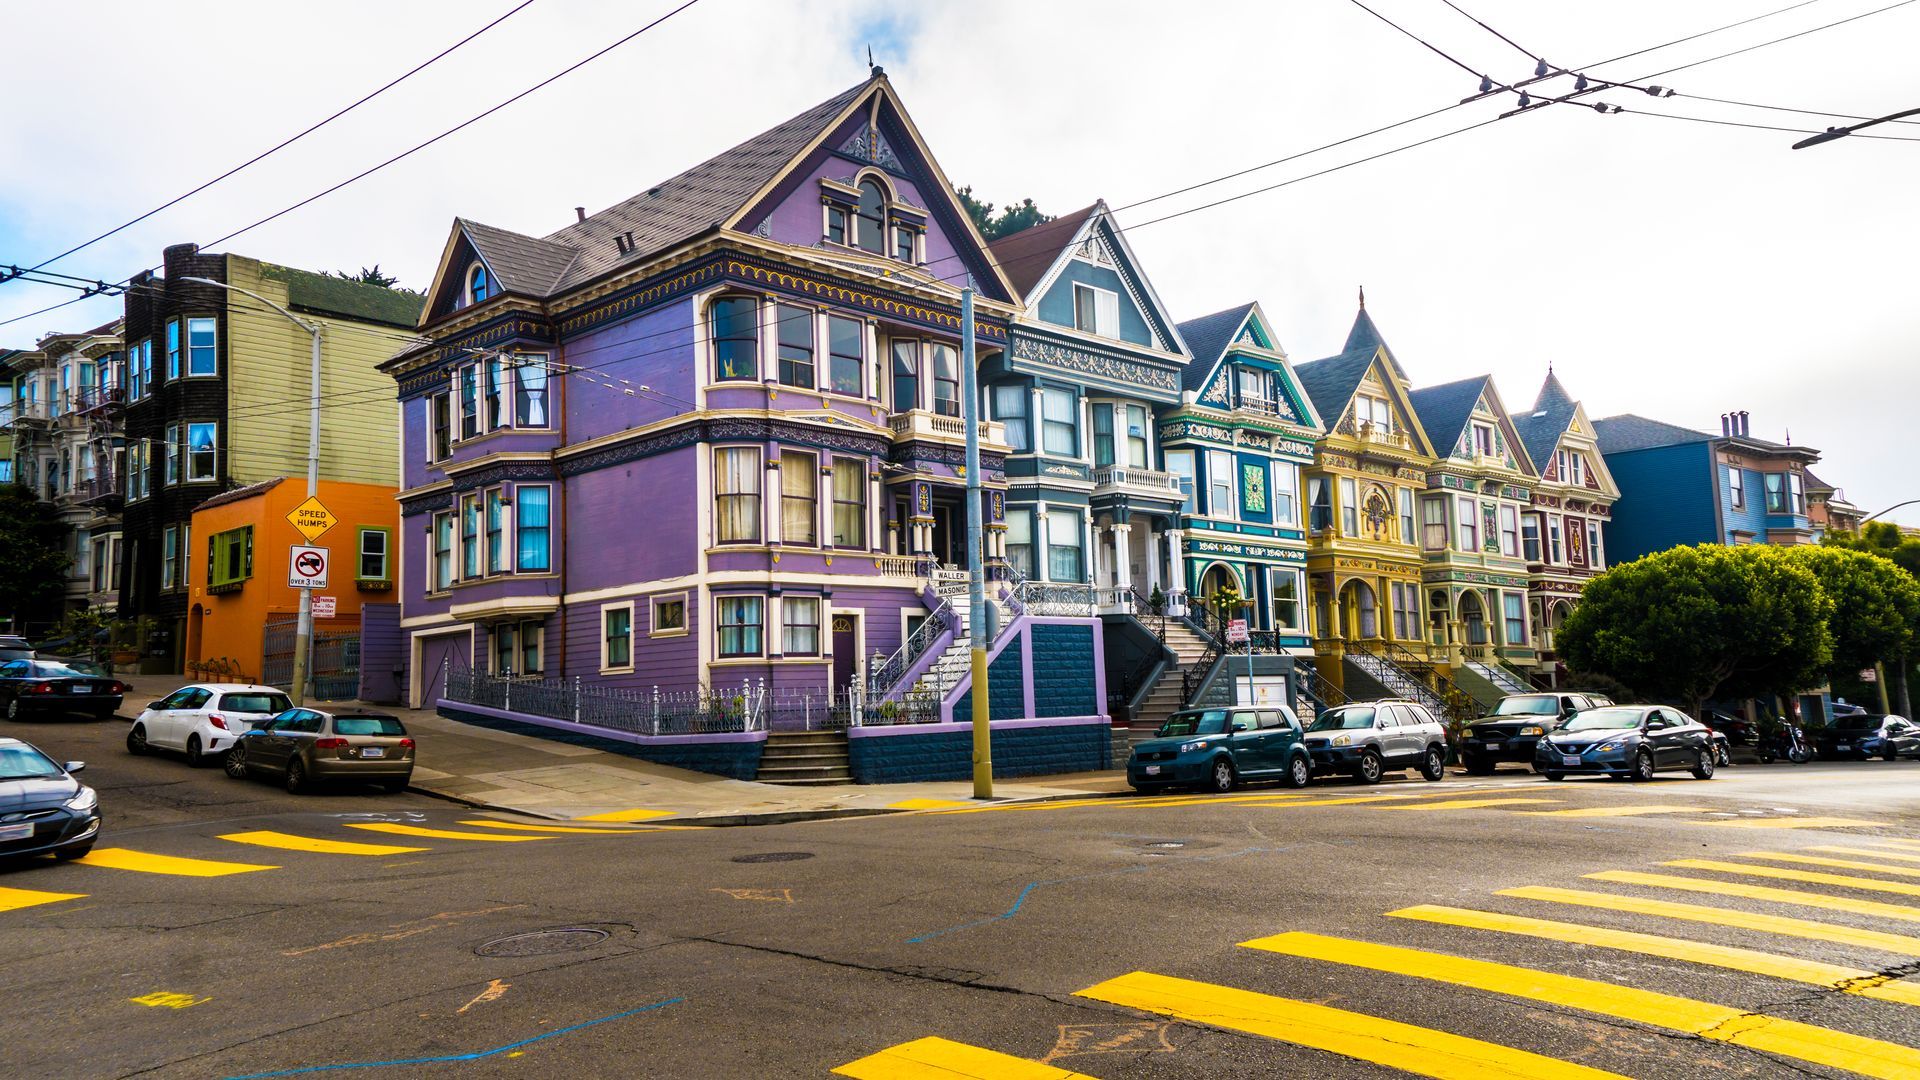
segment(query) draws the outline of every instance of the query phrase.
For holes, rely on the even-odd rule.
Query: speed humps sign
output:
[[[325,506],[315,497],[311,496],[287,515],[286,519],[311,543],[335,525],[338,521]]]

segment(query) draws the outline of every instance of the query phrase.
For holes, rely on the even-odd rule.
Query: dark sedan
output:
[[[1538,742],[1534,767],[1549,780],[1559,780],[1568,775],[1605,775],[1639,781],[1652,780],[1659,769],[1689,769],[1698,780],[1713,777],[1717,758],[1709,729],[1678,710],[1667,706],[1609,706],[1581,712]]]
[[[96,676],[62,664],[33,660],[15,660],[0,665],[0,706],[9,720],[20,720],[28,716],[84,711],[102,720],[112,716],[121,708],[125,686],[117,680]]]
[[[1499,702],[1491,714],[1473,723],[1460,747],[1461,763],[1471,775],[1491,775],[1500,762],[1533,763],[1538,741],[1580,710],[1611,704],[1608,699],[1582,693],[1558,692],[1508,695]]]
[[[1824,758],[1853,759],[1913,757],[1920,758],[1920,728],[1905,718],[1895,715],[1855,714],[1836,717],[1831,725],[1808,731],[1818,756]]]
[[[36,748],[20,740],[0,737],[0,857],[52,854],[61,859],[77,858],[90,852],[101,828],[97,794],[93,789],[76,781],[72,775],[86,767],[82,761],[57,764]]]

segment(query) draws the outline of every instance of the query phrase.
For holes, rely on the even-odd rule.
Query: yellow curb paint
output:
[[[110,848],[95,850],[75,862],[79,865],[92,866],[174,876],[201,877],[216,877],[279,868],[275,866],[178,857],[140,852],[127,849]]]
[[[480,819],[460,820],[461,825],[513,831],[542,833],[614,836],[638,834],[660,830],[646,828],[630,829],[595,827],[577,827],[506,822]]]
[[[928,1037],[888,1048],[868,1057],[834,1068],[833,1073],[862,1080],[1096,1080],[1087,1075],[937,1037]]]
[[[189,994],[173,992],[156,992],[127,999],[132,1003],[152,1007],[162,1007],[174,1009],[183,1009],[211,1000],[211,997],[196,997]]]
[[[379,856],[419,852],[429,850],[425,848],[361,843],[320,839],[272,831],[256,831],[221,835],[220,839],[243,844],[294,851],[362,856]]]
[[[1664,866],[1826,885],[1920,897],[1920,884],[1910,884],[1819,872],[1793,870],[1784,868],[1698,859],[1684,859],[1665,862]]]
[[[1133,972],[1077,992],[1076,996],[1168,1016],[1197,1024],[1252,1034],[1442,1080],[1493,1080],[1510,1077],[1531,1080],[1596,1080],[1617,1074],[1467,1037],[1323,1005],[1144,972]]]
[[[1822,867],[1868,871],[1908,877],[1920,877],[1920,869],[1890,864],[1829,858],[1795,853],[1777,852],[1740,852],[1741,857],[1766,859]]]
[[[1703,821],[1698,824],[1726,827],[1798,829],[1867,827],[1882,827],[1885,822],[1835,817],[1780,817],[1776,818],[1756,818]]]
[[[926,798],[914,798],[888,804],[887,809],[914,810],[943,809],[967,806],[971,804],[964,801]]]
[[[1498,891],[1496,895],[1595,908],[1610,911],[1635,913],[1878,950],[1909,956],[1920,956],[1920,938],[1790,917],[1766,915],[1732,909],[1588,891],[1545,887],[1523,887]]]
[[[1762,900],[1887,918],[1910,922],[1920,922],[1920,907],[1832,896],[1828,894],[1668,875],[1630,871],[1606,871],[1584,875],[1588,879]]]
[[[393,823],[350,823],[348,827],[370,831],[427,838],[500,842],[511,842],[534,841],[550,838],[542,836],[515,836],[433,829]]]
[[[1587,925],[1436,905],[1420,905],[1391,912],[1388,916],[1469,929],[1478,929],[1669,959],[1803,983],[1882,1000],[1920,1006],[1920,986],[1883,980],[1871,971],[1783,956],[1761,951]]]
[[[636,822],[676,816],[674,811],[648,809],[627,809],[582,816],[572,819],[582,821]]]
[[[1552,804],[1560,800],[1543,798],[1486,798],[1484,799],[1456,799],[1432,802],[1376,807],[1385,810],[1425,811],[1490,808],[1513,805]]]
[[[1704,808],[1652,805],[1584,808],[1546,811],[1515,811],[1529,816],[1548,816],[1572,818],[1605,818],[1694,813],[1704,812]]]
[[[0,887],[0,912],[75,899],[85,898],[88,894],[70,894]]]
[[[1242,943],[1250,948],[1457,986],[1574,1009],[1736,1045],[1810,1063],[1889,1080],[1920,1076],[1920,1050],[1835,1030],[1712,1003],[1642,989],[1481,960],[1301,932],[1292,932]]]

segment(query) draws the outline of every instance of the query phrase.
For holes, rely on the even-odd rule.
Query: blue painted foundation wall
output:
[[[867,784],[971,779],[972,773],[972,732],[966,729],[848,738],[850,770],[857,782]],[[997,728],[990,734],[995,777],[1016,777],[1099,770],[1113,767],[1111,725],[1104,722],[1037,727]]]
[[[644,744],[639,744],[598,736],[589,731],[565,729],[489,716],[443,705],[437,710],[439,715],[456,721],[527,736],[589,747],[674,767],[745,780],[754,780],[757,776],[765,740]]]
[[[1094,684],[1095,652],[1093,626],[1083,625],[1035,624],[1031,629],[1033,664],[1032,679],[1036,717],[1066,717],[1096,715],[1104,711],[1101,703],[1096,701]]]

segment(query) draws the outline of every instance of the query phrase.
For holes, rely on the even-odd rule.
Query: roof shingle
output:
[[[1196,391],[1202,390],[1239,329],[1255,306],[1251,302],[1179,323],[1177,329],[1192,358],[1182,372],[1182,385],[1185,390]]]

